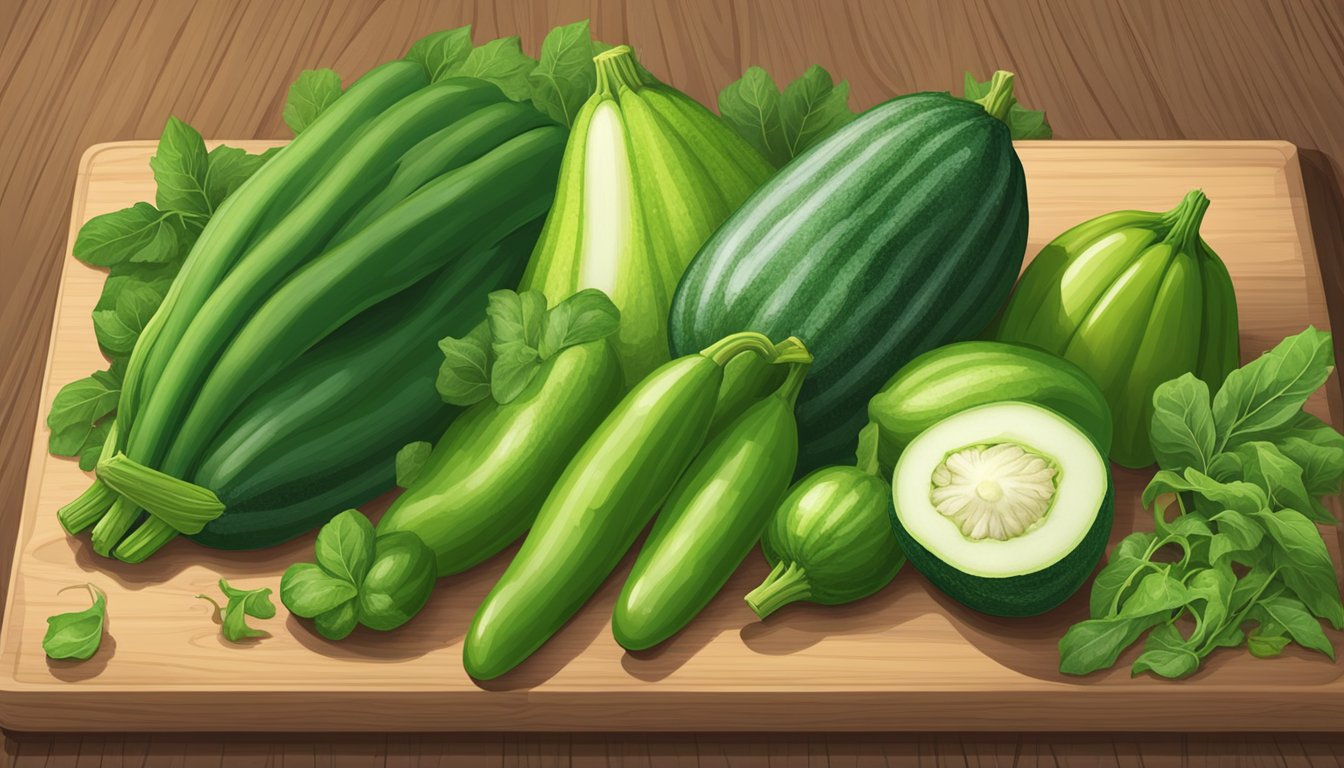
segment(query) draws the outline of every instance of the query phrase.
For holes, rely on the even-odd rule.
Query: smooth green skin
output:
[[[480,606],[465,637],[463,660],[466,671],[476,679],[493,679],[516,667],[548,640],[596,592],[634,542],[702,444],[710,422],[722,376],[721,366],[697,353],[668,362],[637,384],[582,446],[548,496],[533,527],[513,561]]]
[[[993,336],[1000,340],[1033,345],[1074,362],[1094,380],[1108,400],[1115,430],[1108,457],[1124,467],[1139,468],[1151,465],[1154,459],[1148,438],[1153,391],[1160,383],[1193,371],[1215,391],[1239,360],[1235,294],[1225,267],[1198,236],[1199,208],[1190,227],[1189,195],[1176,209],[1166,212],[1123,211],[1104,215],[1068,230],[1046,246],[1024,272]]]
[[[407,532],[415,535],[435,554],[438,577],[462,572],[491,557],[528,530],[550,490],[576,452],[621,398],[624,388],[619,360],[607,339],[564,349],[545,363],[530,385],[514,400],[502,406],[490,399],[471,407],[446,430],[414,483],[391,506],[376,528],[380,532]]]
[[[629,650],[642,650],[660,644],[687,626],[720,590],[754,546],[792,478],[799,450],[792,398],[777,393],[751,406],[703,449],[671,493],[639,555],[614,607],[612,631],[617,643]]]
[[[805,601],[828,605],[848,603],[872,595],[890,583],[906,560],[890,530],[891,491],[889,485],[881,478],[850,466],[831,466],[812,471],[793,486],[770,519],[761,537],[762,550],[773,571],[762,584],[747,597],[748,604],[762,617],[788,602]],[[793,576],[780,578],[791,565]]]
[[[724,376],[707,436],[707,440],[712,439],[745,412],[750,406],[771,394],[783,383],[787,370],[787,366],[774,365],[757,354],[740,354],[730,359],[724,367]]]
[[[374,559],[360,587],[357,599],[358,622],[375,630],[386,631],[394,629],[406,623],[422,609],[431,594],[435,581],[434,556],[413,534],[400,532],[379,534],[375,542]]]
[[[1092,438],[1104,457],[1109,453],[1112,437],[1112,418],[1104,395],[1083,370],[1059,356],[1025,345],[991,341],[967,341],[944,346],[918,356],[894,375],[868,405],[869,420],[879,426],[879,464],[888,475],[906,446],[921,432],[944,418],[976,406],[1010,400],[1036,403],[1067,416]]]

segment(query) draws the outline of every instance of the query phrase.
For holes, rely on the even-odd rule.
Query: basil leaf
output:
[[[1344,477],[1344,437],[1329,425],[1312,415],[1303,412],[1296,415],[1285,429],[1272,439],[1282,453],[1302,468],[1304,485],[1313,497],[1338,494]]]
[[[1184,606],[1191,600],[1184,584],[1172,576],[1167,568],[1145,575],[1139,582],[1134,592],[1121,604],[1118,616],[1122,618],[1136,618],[1148,616],[1162,612],[1169,612]]]
[[[1150,431],[1150,437],[1154,453],[1163,469],[1178,471],[1190,466],[1207,473],[1213,456],[1216,437],[1207,384],[1189,372],[1177,378],[1159,385],[1153,394],[1154,410]]]
[[[242,590],[231,587],[225,579],[220,579],[218,583],[219,588],[226,598],[226,604],[222,607],[212,598],[204,594],[197,594],[196,598],[206,600],[213,604],[218,612],[222,635],[227,641],[235,643],[251,638],[267,637],[269,633],[249,627],[245,620],[249,617],[264,619],[273,618],[276,612],[274,605],[270,598],[271,588],[263,588],[248,590]]]
[[[444,356],[436,381],[436,388],[442,400],[453,405],[468,406],[487,398],[490,393],[492,358],[489,327],[483,322],[461,339],[447,337],[441,340],[438,345]]]
[[[121,386],[120,378],[109,371],[99,371],[88,377],[74,381],[62,387],[54,398],[46,422],[50,430],[48,449],[53,455],[74,456],[81,454],[96,438],[99,423],[110,415],[115,409],[120,396]]]
[[[1344,611],[1336,575],[1328,552],[1315,524],[1299,512],[1287,509],[1275,512],[1265,511],[1256,513],[1255,518],[1263,525],[1273,545],[1273,562],[1279,569],[1279,577],[1315,615],[1326,620],[1336,629],[1344,629]]]
[[[318,117],[324,111],[342,95],[343,91],[339,74],[328,68],[302,71],[289,89],[282,114],[283,121],[297,135],[314,122]]]
[[[774,81],[764,69],[754,66],[747,69],[741,78],[722,89],[717,101],[721,119],[776,167],[783,166],[791,157],[780,111],[781,94]]]
[[[315,628],[322,637],[332,640],[340,640],[345,638],[353,631],[357,624],[357,601],[352,599],[340,604],[340,605],[314,617]]]
[[[462,65],[453,71],[454,76],[476,77],[496,84],[509,99],[516,101],[529,100],[531,93],[528,77],[538,63],[522,52],[519,37],[515,35],[493,40],[471,50]]]
[[[1230,565],[1225,562],[1212,567],[1199,569],[1190,580],[1187,588],[1190,599],[1189,608],[1196,618],[1196,628],[1186,646],[1198,650],[1208,641],[1216,636],[1224,627],[1231,614],[1231,602],[1237,579]]]
[[[849,86],[846,80],[834,85],[831,75],[824,69],[814,63],[801,76],[784,88],[779,109],[785,144],[790,157],[796,157],[821,140],[855,119],[857,115],[848,108]]]
[[[76,259],[91,266],[110,266],[126,262],[166,263],[176,260],[179,252],[177,231],[171,224],[172,215],[160,211],[148,203],[140,202],[128,208],[94,217],[84,224],[77,234],[72,253]]]
[[[220,145],[209,152],[206,173],[203,186],[207,203],[212,214],[226,198],[235,191],[277,152],[280,148],[271,148],[260,154],[250,154],[239,148]]]
[[[1265,508],[1268,502],[1263,490],[1253,484],[1240,481],[1221,483],[1193,468],[1186,468],[1183,476],[1168,470],[1158,471],[1142,493],[1142,502],[1145,507],[1151,507],[1156,497],[1163,493],[1193,492],[1225,508],[1249,514]]]
[[[314,563],[299,563],[289,567],[282,576],[280,591],[281,601],[292,613],[303,618],[313,618],[334,608],[354,598],[359,593],[353,583],[329,574]]]
[[[545,314],[541,338],[538,349],[541,359],[548,359],[564,349],[608,337],[619,329],[620,314],[618,309],[602,291],[595,289],[585,289],[562,301]]]
[[[1335,522],[1332,516],[1316,517],[1316,508],[1304,485],[1302,469],[1271,443],[1263,441],[1251,441],[1238,446],[1236,453],[1241,457],[1245,479],[1264,489],[1272,509],[1288,508],[1298,510],[1320,523],[1331,524]]]
[[[432,451],[432,444],[426,441],[417,441],[406,445],[397,452],[395,459],[395,481],[398,487],[409,488],[414,482],[427,462]]]
[[[1082,675],[1113,666],[1122,651],[1134,643],[1144,631],[1167,620],[1169,614],[1159,613],[1150,616],[1129,618],[1116,617],[1087,620],[1073,625],[1059,641],[1060,672],[1065,674]]]
[[[495,359],[491,371],[490,389],[491,395],[496,402],[506,404],[517,398],[527,387],[540,370],[540,361],[537,350],[521,342],[510,342],[502,345],[497,343],[494,346]]]
[[[1262,434],[1289,424],[1301,410],[1309,395],[1322,385],[1333,367],[1333,354],[1329,335],[1309,326],[1304,332],[1287,338],[1274,348],[1257,359],[1230,373],[1213,400],[1213,413],[1221,450],[1233,448]]]
[[[95,309],[92,314],[96,338],[99,344],[109,356],[118,357],[129,356],[140,334],[163,300],[164,296],[155,285],[136,282],[121,284],[115,299],[115,309]]]
[[[319,530],[315,545],[316,564],[328,574],[350,583],[359,588],[373,560],[375,533],[372,523],[358,509],[348,509],[335,516]]]
[[[415,42],[408,51],[404,58],[421,64],[432,83],[448,76],[460,67],[466,60],[472,49],[471,25],[454,29],[435,32]]]
[[[1254,551],[1259,545],[1263,536],[1263,529],[1249,517],[1234,510],[1226,510],[1215,514],[1212,518],[1216,524],[1218,532],[1211,541],[1210,558],[1216,565],[1226,555],[1236,551]]]
[[[1218,482],[1231,482],[1243,476],[1243,470],[1241,458],[1237,454],[1224,452],[1218,454],[1210,461],[1207,474]]]
[[[1146,671],[1171,679],[1188,676],[1198,669],[1201,657],[1188,648],[1178,629],[1172,624],[1168,623],[1160,626],[1150,633],[1145,643],[1144,650],[1132,666],[1131,675],[1136,676]]]
[[[1112,558],[1125,557],[1131,557],[1146,560],[1157,541],[1156,533],[1143,531],[1129,534],[1115,547],[1111,555]]]
[[[1260,658],[1272,658],[1280,655],[1290,642],[1290,638],[1286,635],[1282,627],[1272,627],[1267,629],[1264,624],[1254,630],[1245,638],[1249,652],[1254,656]]]
[[[1046,120],[1044,112],[1026,109],[1014,97],[1006,121],[1010,131],[1011,138],[1015,140],[1044,139],[1052,138],[1052,129]],[[969,101],[977,101],[984,98],[989,92],[990,81],[978,82],[970,72],[965,72],[962,99]]]
[[[1113,554],[1107,564],[1098,574],[1094,581],[1090,598],[1090,618],[1097,619],[1115,615],[1124,593],[1139,575],[1151,565],[1145,560],[1135,556]]]
[[[106,599],[104,593],[91,584],[85,584],[92,600],[90,607],[80,611],[58,614],[47,619],[48,627],[42,642],[43,651],[49,658],[87,660],[95,654],[101,643],[106,614]]]
[[[110,429],[113,419],[104,419],[94,426],[84,439],[78,450],[78,465],[82,471],[91,471],[95,469],[98,461],[101,457],[103,447]]]
[[[207,174],[208,156],[202,137],[195,129],[175,117],[169,117],[154,153],[149,162],[156,184],[155,206],[161,211],[208,217],[211,211],[205,190],[204,182]]]
[[[520,344],[536,350],[540,348],[547,311],[546,297],[539,291],[527,291],[520,293],[506,290],[489,293],[486,311],[492,348],[498,358],[500,347],[511,344]]]
[[[1293,641],[1305,648],[1317,651],[1329,657],[1331,661],[1335,660],[1334,648],[1324,632],[1318,620],[1311,615],[1301,601],[1284,595],[1261,599],[1254,608],[1261,611],[1289,634]]]
[[[571,24],[555,27],[546,35],[541,46],[538,66],[528,75],[532,102],[537,109],[565,127],[571,126],[579,110],[594,91],[596,79],[593,57],[596,53],[590,36],[589,21],[585,19]]]

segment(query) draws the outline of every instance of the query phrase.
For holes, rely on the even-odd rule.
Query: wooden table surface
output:
[[[1339,0],[1037,0],[874,0],[870,2],[717,2],[713,0],[530,2],[369,1],[0,0],[0,361],[0,541],[13,541],[32,425],[45,408],[38,394],[78,157],[93,142],[157,137],[167,114],[177,115],[210,137],[284,137],[280,111],[286,86],[301,69],[327,65],[350,77],[398,53],[424,33],[473,21],[478,40],[519,33],[532,54],[549,27],[589,16],[601,39],[630,42],[652,71],[703,101],[753,63],[786,80],[814,62],[852,83],[855,108],[910,90],[959,88],[963,71],[1015,70],[1023,102],[1047,112],[1059,138],[1278,138],[1300,146],[1317,247],[1333,318],[1344,312],[1344,4]],[[36,766],[621,765],[827,766],[880,765],[1237,765],[1344,766],[1344,739],[1336,735],[1043,735],[989,735],[721,735],[281,737],[5,735],[4,765]],[[10,552],[0,550],[0,574],[8,574]]]

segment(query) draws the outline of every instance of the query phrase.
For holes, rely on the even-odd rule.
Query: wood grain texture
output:
[[[1344,132],[1344,5],[1335,0],[1044,0],[1005,3],[992,0],[718,2],[593,0],[584,2],[386,0],[382,2],[186,2],[182,0],[8,0],[0,3],[0,269],[0,392],[0,499],[0,541],[13,541],[32,427],[43,404],[39,393],[77,160],[84,148],[97,142],[157,136],[166,115],[175,113],[210,136],[282,137],[279,115],[284,88],[301,68],[329,65],[353,76],[431,30],[475,21],[478,38],[516,32],[531,52],[550,25],[589,16],[599,37],[633,43],[652,69],[698,98],[707,98],[749,64],[762,64],[782,79],[816,61],[851,81],[858,107],[906,90],[952,88],[965,68],[983,75],[1000,65],[1017,71],[1024,101],[1048,111],[1057,136],[1071,138],[1281,138],[1299,145],[1328,302],[1337,313],[1344,298]],[[1307,740],[1191,739],[1142,762],[1241,765],[1335,765]],[[233,738],[181,753],[172,739],[150,742],[134,761],[109,755],[105,764],[218,764],[241,740]],[[1069,753],[1052,749],[1020,764],[1138,765],[1127,740],[1102,738]],[[256,753],[275,765],[331,764],[322,739],[272,742]],[[492,764],[567,764],[568,741],[535,741],[526,753],[490,750]],[[98,765],[106,740],[65,740],[49,765]],[[921,756],[944,754],[948,765],[993,764],[962,753],[955,738],[939,737],[919,746]],[[769,756],[762,740],[742,737],[735,755]],[[346,745],[349,754],[396,755],[375,738],[371,753]],[[387,764],[440,764],[392,756]],[[834,765],[883,764],[838,757]],[[845,754],[831,737],[830,755]]]

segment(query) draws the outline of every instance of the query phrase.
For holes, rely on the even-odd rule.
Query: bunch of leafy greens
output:
[[[274,617],[276,610],[270,596],[272,591],[269,587],[250,590],[242,590],[231,587],[225,579],[220,579],[218,585],[226,600],[226,604],[222,606],[210,596],[198,593],[195,597],[210,602],[218,612],[222,635],[228,642],[237,643],[247,639],[266,637],[267,633],[248,626],[246,620],[248,616],[259,619],[268,619]]]
[[[1197,671],[1202,659],[1216,648],[1246,645],[1254,656],[1275,657],[1292,641],[1334,659],[1334,650],[1318,620],[1344,629],[1344,612],[1336,572],[1317,526],[1338,524],[1319,499],[1339,493],[1344,473],[1344,436],[1302,409],[1309,395],[1321,386],[1333,368],[1330,335],[1310,327],[1230,375],[1211,401],[1206,383],[1188,373],[1157,388],[1150,438],[1161,469],[1143,492],[1143,504],[1154,509],[1155,531],[1133,533],[1116,546],[1092,587],[1089,619],[1072,627],[1060,641],[1060,670],[1070,674],[1084,674],[1112,666],[1122,651],[1151,630],[1131,670],[1177,679]],[[1162,498],[1174,497],[1178,513],[1168,521]]]
[[[104,594],[90,583],[85,585],[93,602],[90,607],[81,611],[58,614],[47,619],[48,627],[42,642],[45,654],[50,658],[84,660],[91,658],[100,646],[106,615],[106,599]]]
[[[1010,129],[1011,137],[1015,140],[1040,139],[1050,139],[1053,134],[1052,129],[1046,121],[1044,112],[1029,110],[1013,98],[1005,121]],[[990,90],[990,81],[978,82],[970,72],[965,73],[962,99],[969,101],[979,101],[987,96]]]
[[[328,639],[339,640],[349,635],[358,623],[357,595],[374,560],[375,546],[375,532],[371,522],[357,510],[351,509],[338,514],[320,530],[315,545],[316,563],[300,563],[290,566],[282,576],[280,591],[281,602],[295,615],[314,620],[317,632]]]
[[[73,247],[73,256],[85,264],[108,269],[108,277],[92,314],[97,341],[110,366],[64,386],[55,397],[47,421],[50,431],[48,450],[54,455],[78,457],[81,469],[90,470],[96,463],[117,405],[126,362],[142,330],[164,299],[170,285],[206,223],[220,204],[270,158],[275,149],[255,156],[235,147],[219,146],[208,152],[199,133],[176,118],[169,118],[150,164],[156,184],[156,200],[92,218],[80,228]]]
[[[831,74],[815,64],[781,91],[773,79],[764,69],[755,66],[748,68],[741,78],[722,89],[718,98],[718,107],[722,120],[778,168],[857,117],[848,107],[849,86],[846,80],[834,85]]]

